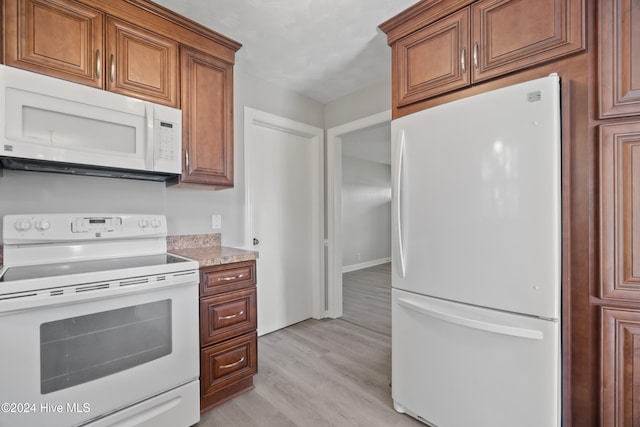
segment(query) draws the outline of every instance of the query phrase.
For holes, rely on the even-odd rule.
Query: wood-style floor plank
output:
[[[390,307],[390,267],[386,265],[344,274],[344,317],[340,319],[308,320],[261,337],[258,341],[259,372],[254,378],[255,389],[240,396],[202,415],[199,427],[256,427],[331,426],[404,427],[424,425],[406,415],[396,413],[392,407],[390,383],[391,368]]]
[[[343,274],[343,315],[341,319],[366,327],[387,335],[391,336],[391,263],[387,263],[376,266]]]

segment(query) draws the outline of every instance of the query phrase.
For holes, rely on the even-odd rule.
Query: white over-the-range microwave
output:
[[[181,110],[7,66],[0,65],[0,163],[7,169],[70,173],[75,174],[166,181],[176,177],[181,171],[182,131],[182,114]]]

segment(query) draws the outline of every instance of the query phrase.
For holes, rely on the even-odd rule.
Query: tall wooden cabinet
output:
[[[3,5],[3,63],[9,65],[142,99],[183,109],[183,172],[178,184],[208,188],[233,188],[233,68],[236,51],[240,48],[240,44],[146,0],[115,0],[107,2],[96,0],[4,0]]]
[[[599,379],[601,387],[600,406],[601,425],[605,427],[640,426],[640,41],[640,2],[631,0],[600,0],[599,5],[599,109],[598,134],[599,138],[600,234],[600,282],[593,295],[593,307],[600,315],[599,342],[601,370]]]

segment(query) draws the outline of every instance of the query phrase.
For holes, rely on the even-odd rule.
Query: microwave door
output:
[[[92,90],[92,96],[86,98],[85,102],[78,102],[78,95],[71,100],[60,97],[66,93],[64,89],[69,82],[53,81],[57,84],[63,84],[61,88],[50,87],[48,91],[38,92],[12,87],[5,87],[6,109],[4,152],[10,151],[12,157],[116,168],[140,170],[152,170],[152,154],[149,149],[152,119],[147,110],[148,103],[114,94],[89,88],[78,88],[74,85],[73,90]]]

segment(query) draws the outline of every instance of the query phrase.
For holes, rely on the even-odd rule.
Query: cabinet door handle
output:
[[[238,274],[240,275],[227,277],[217,278],[218,281],[230,281],[240,279],[244,277],[244,274]]]
[[[461,64],[461,68],[462,74],[466,74],[466,47],[462,48],[460,59]]]
[[[244,310],[241,310],[241,311],[237,313],[232,315],[224,316],[217,318],[220,320],[227,320],[235,318],[244,314]]]
[[[473,56],[474,66],[475,70],[478,70],[479,66],[478,65],[478,44],[476,41],[474,44]]]
[[[110,57],[110,81],[113,82],[114,82],[115,78],[115,59],[113,54],[111,54]]]
[[[101,53],[99,49],[97,49],[96,52],[96,76],[99,80],[101,77],[101,70],[102,66],[101,61]]]
[[[245,357],[242,357],[241,359],[236,362],[229,364],[220,366],[220,369],[225,369],[237,366],[245,361]]]
[[[185,171],[188,171],[189,169],[189,155],[187,151],[185,151]]]

